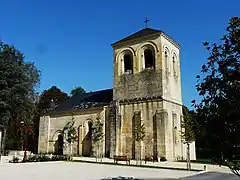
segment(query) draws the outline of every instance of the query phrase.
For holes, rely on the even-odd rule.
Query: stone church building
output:
[[[164,157],[169,161],[174,161],[179,159],[186,158],[186,147],[180,134],[181,129],[182,111],[181,75],[180,70],[180,45],[162,31],[149,28],[145,28],[117,42],[112,44],[114,60],[113,64],[114,72],[113,80],[114,84],[113,89],[109,89],[75,95],[61,104],[46,116],[40,117],[39,142],[38,149],[39,153],[46,153],[67,154],[66,144],[62,130],[66,123],[74,117],[78,137],[72,148],[73,154],[77,154],[81,156],[93,156],[94,149],[91,138],[94,121],[99,117],[103,125],[104,137],[101,149],[103,156],[112,158],[115,155],[126,155],[133,159],[141,152],[142,157],[152,157],[156,159]],[[141,145],[141,151],[138,148],[135,136],[135,125],[140,121],[145,127],[146,136]],[[190,145],[191,153],[191,159],[196,159],[195,148],[195,142]]]

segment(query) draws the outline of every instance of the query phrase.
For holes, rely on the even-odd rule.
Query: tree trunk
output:
[[[139,146],[140,146],[139,153],[140,163],[140,167],[142,165],[142,161],[141,152],[141,141],[138,143],[140,143]]]
[[[190,153],[190,143],[187,143],[187,169],[190,170],[191,170],[191,166]]]

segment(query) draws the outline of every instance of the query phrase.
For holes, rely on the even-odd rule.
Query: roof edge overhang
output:
[[[165,37],[166,39],[172,43],[179,49],[180,49],[180,44],[178,43],[165,33],[163,32],[158,32],[150,35],[137,38],[130,40],[128,40],[120,42],[118,41],[110,45],[115,49],[115,48],[119,48],[126,45],[133,44],[142,40],[152,39],[157,38],[161,36]]]

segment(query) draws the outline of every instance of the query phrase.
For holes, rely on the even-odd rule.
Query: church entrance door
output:
[[[59,134],[58,137],[56,145],[57,145],[56,150],[56,154],[59,155],[63,155],[63,143],[64,145],[63,140],[63,135],[61,134]]]

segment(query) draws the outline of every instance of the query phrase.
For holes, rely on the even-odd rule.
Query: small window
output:
[[[165,68],[167,72],[168,70],[168,62],[169,64],[168,59],[168,54],[167,49],[164,54],[165,55],[164,60],[165,58]]]
[[[151,68],[155,68],[155,60],[154,55],[152,51],[148,49],[147,48],[144,52],[145,66],[145,68],[148,68],[146,69]]]
[[[177,75],[177,66],[176,59],[176,55],[174,55],[173,58],[173,72],[176,77]]]
[[[127,73],[132,73],[133,71],[133,66],[132,57],[130,55],[126,54],[124,56],[124,72]]]

